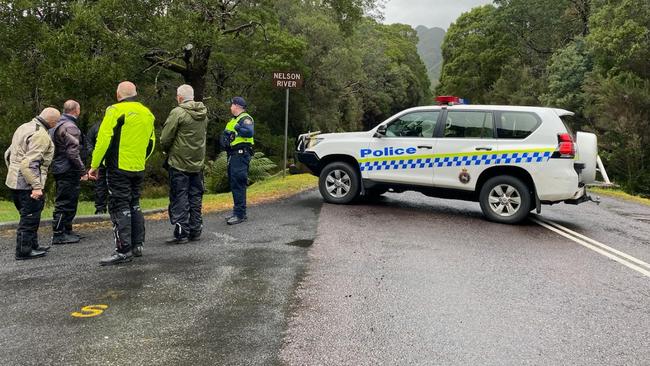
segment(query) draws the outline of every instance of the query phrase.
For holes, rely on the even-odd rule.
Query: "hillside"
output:
[[[432,89],[437,86],[441,71],[443,61],[442,59],[441,46],[445,36],[445,30],[437,27],[432,28],[428,28],[424,26],[418,26],[416,30],[419,38],[419,42],[417,46],[418,53],[426,65],[428,77],[431,81],[431,85]]]

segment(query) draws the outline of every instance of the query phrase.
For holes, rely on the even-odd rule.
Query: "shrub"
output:
[[[216,160],[207,162],[205,170],[206,174],[205,178],[206,188],[210,193],[221,193],[229,191],[229,185],[227,173],[228,165],[226,152],[222,152],[218,156]],[[249,185],[261,181],[270,177],[270,172],[278,167],[273,161],[269,159],[261,152],[257,152],[251,160],[249,170]]]

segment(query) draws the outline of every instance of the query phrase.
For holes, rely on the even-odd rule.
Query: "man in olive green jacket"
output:
[[[207,118],[207,110],[203,103],[194,101],[194,89],[188,85],[181,85],[177,90],[177,101],[179,106],[172,110],[163,127],[160,142],[161,149],[166,156],[169,175],[170,197],[170,202],[168,210],[171,223],[174,227],[173,237],[166,242],[178,244],[199,240],[202,229],[202,217],[201,213],[202,197],[204,191],[202,171],[205,157]]]

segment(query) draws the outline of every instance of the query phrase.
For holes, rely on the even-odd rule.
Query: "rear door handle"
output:
[[[432,149],[432,146],[422,145],[418,146],[416,146],[420,149]]]
[[[475,150],[478,151],[491,151],[494,149],[491,147],[483,146],[485,147],[476,147]]]

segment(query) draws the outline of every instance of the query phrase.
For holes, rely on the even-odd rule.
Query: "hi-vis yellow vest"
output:
[[[235,117],[228,122],[225,128],[226,131],[232,132],[236,133],[235,126],[244,118],[248,117],[253,119],[248,113],[244,112],[239,115],[240,116]],[[253,145],[254,143],[254,137],[246,138],[237,135],[235,139],[230,143],[230,146],[234,146],[243,143],[247,143]]]

